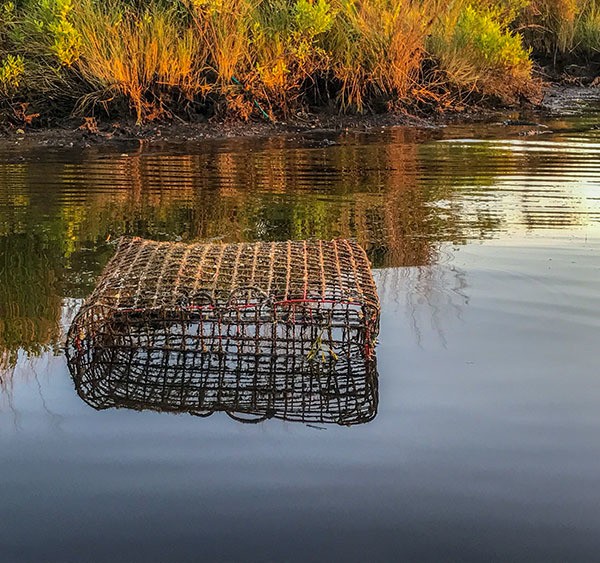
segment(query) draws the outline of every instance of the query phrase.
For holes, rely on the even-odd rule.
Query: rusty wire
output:
[[[379,303],[367,256],[360,246],[348,240],[233,244],[191,244],[149,241],[138,238],[123,238],[94,291],[74,320],[69,332],[67,349],[70,368],[80,395],[97,409],[112,406],[188,412],[203,415],[219,410],[233,415],[251,415],[253,420],[276,417],[292,420],[353,424],[370,420],[377,406],[377,381],[374,352],[379,320]]]

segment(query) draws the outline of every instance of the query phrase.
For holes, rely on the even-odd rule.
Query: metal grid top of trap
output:
[[[366,252],[356,243],[348,240],[223,244],[219,243],[203,243],[193,244],[151,241],[138,238],[122,238],[116,254],[107,266],[97,287],[86,305],[103,304],[119,310],[140,310],[182,307],[207,304],[223,307],[238,305],[242,302],[269,299],[273,304],[282,305],[301,302],[361,306],[366,308],[371,315],[379,313],[379,303]]]

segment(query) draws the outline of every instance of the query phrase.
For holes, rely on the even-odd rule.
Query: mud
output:
[[[352,116],[344,116],[328,114],[304,114],[286,122],[230,121],[217,120],[193,123],[174,121],[137,125],[132,121],[99,121],[89,118],[72,118],[62,121],[56,127],[42,128],[25,127],[0,129],[0,149],[23,147],[85,148],[97,145],[106,145],[137,142],[141,145],[168,143],[176,144],[237,137],[265,137],[277,135],[291,135],[319,133],[334,136],[347,131],[368,131],[386,127],[403,126],[422,128],[434,128],[462,122],[494,121],[513,126],[519,123],[535,125],[535,118],[551,115],[572,115],[584,110],[590,105],[600,103],[600,87],[573,85],[562,82],[551,85],[546,91],[540,104],[534,107],[530,105],[519,108],[507,108],[493,109],[485,106],[468,108],[464,111],[423,117],[404,114],[391,114]]]

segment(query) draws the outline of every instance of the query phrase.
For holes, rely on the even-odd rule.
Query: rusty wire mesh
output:
[[[353,424],[370,420],[377,406],[377,381],[374,352],[379,320],[379,302],[366,254],[355,242],[343,240],[239,244],[202,244],[162,243],[135,238],[121,239],[117,252],[107,266],[93,294],[75,318],[69,332],[67,349],[70,369],[81,397],[96,408],[115,406],[207,414],[219,410],[233,415],[252,415],[254,420],[276,417],[292,420]]]
[[[374,362],[363,363],[360,369],[348,369],[348,364],[343,360],[332,369],[331,365],[319,366],[294,372],[286,369],[278,362],[256,362],[249,370],[247,361],[242,371],[235,365],[212,356],[168,350],[113,348],[103,350],[86,372],[75,378],[77,391],[82,399],[97,410],[113,407],[166,412],[184,412],[204,417],[221,410],[240,422],[257,422],[271,418],[310,423],[334,423],[348,426],[368,422],[376,415],[378,403],[378,380]]]

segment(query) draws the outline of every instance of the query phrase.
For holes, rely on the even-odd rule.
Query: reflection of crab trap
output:
[[[374,416],[377,400],[374,348],[379,319],[379,304],[367,257],[358,245],[346,240],[240,244],[203,244],[161,243],[130,238],[121,240],[117,252],[105,270],[96,289],[76,317],[69,332],[68,351],[70,368],[81,396],[96,408],[117,406],[207,414],[216,410],[257,416],[348,424],[367,421]]]

